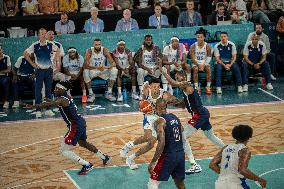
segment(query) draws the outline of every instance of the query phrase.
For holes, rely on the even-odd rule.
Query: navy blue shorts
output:
[[[151,175],[151,179],[159,181],[168,181],[168,180],[171,175],[174,180],[183,181],[185,178],[185,155],[184,151],[180,151],[182,152],[178,152],[172,153],[162,154],[157,163],[152,174]]]
[[[212,126],[209,119],[210,118],[210,114],[208,110],[205,107],[203,108],[193,115],[193,117],[187,122],[191,125],[198,130],[199,129],[204,130],[202,131],[209,130],[213,127]]]
[[[84,140],[84,142],[87,138],[86,129],[86,125],[85,121],[82,121],[78,122],[74,122],[69,126],[69,130],[66,134],[64,138],[65,139],[65,143],[69,145],[74,145],[75,147],[79,140]]]

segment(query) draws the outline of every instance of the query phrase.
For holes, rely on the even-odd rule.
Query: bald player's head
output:
[[[156,105],[156,112],[159,116],[160,115],[164,113],[166,113],[167,108],[167,104],[166,100],[165,100],[161,98],[159,98],[158,100],[157,98]]]

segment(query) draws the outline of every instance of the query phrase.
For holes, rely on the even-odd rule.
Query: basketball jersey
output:
[[[156,64],[154,55],[153,54],[153,48],[150,52],[147,50],[143,50],[142,59],[144,60],[142,61],[143,65],[149,68],[154,68]]]
[[[67,107],[59,106],[59,110],[63,119],[67,124],[68,127],[73,124],[76,123],[79,125],[78,123],[82,121],[83,119],[80,114],[77,113],[77,107],[74,102],[72,98],[70,96],[69,97],[65,91],[65,94],[59,97],[66,99],[67,101],[68,99],[69,105]]]
[[[100,66],[105,66],[106,62],[106,58],[103,52],[104,51],[104,47],[101,47],[101,49],[99,53],[95,53],[95,51],[94,47],[91,47],[91,51],[92,53],[90,61],[90,65],[95,67]]]
[[[243,144],[229,144],[223,151],[222,153],[221,166],[219,178],[236,178],[237,181],[240,181],[238,180],[244,177],[244,176],[240,174],[238,170],[239,160],[239,151],[247,147]]]
[[[126,69],[124,68],[129,68],[130,64],[129,63],[128,56],[130,52],[131,54],[130,50],[126,49],[125,50],[123,53],[119,53],[117,49],[116,48],[113,52],[114,58],[115,56],[118,60],[118,64],[121,68]]]
[[[199,95],[195,89],[194,89],[193,93],[188,95],[184,92],[183,93],[185,104],[186,107],[189,113],[192,113],[190,114],[194,115],[194,113],[199,113],[200,108],[204,107],[203,106],[202,101],[201,103],[201,99]]]
[[[162,114],[160,117],[164,119],[166,121],[165,132],[165,145],[163,153],[172,153],[179,152],[184,150],[183,146],[182,137],[182,132],[180,120],[174,114],[170,113],[166,114]]]
[[[199,48],[201,47],[199,47],[197,42],[194,43],[195,47],[195,50],[194,50],[196,58],[198,64],[201,64],[205,62],[207,57],[207,43],[205,42],[203,47]]]
[[[178,60],[182,60],[183,54],[186,53],[186,50],[184,45],[183,44],[179,44],[179,52],[177,49],[173,49],[172,45],[169,45],[164,48],[163,55],[167,56],[168,62],[177,62]]]

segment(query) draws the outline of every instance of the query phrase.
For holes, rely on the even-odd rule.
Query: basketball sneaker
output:
[[[95,98],[95,94],[91,94],[93,95],[88,95],[87,103],[88,102],[94,102]]]
[[[201,172],[202,170],[201,166],[198,164],[192,164],[191,168],[189,168],[189,169],[185,171],[185,175],[186,173],[187,175]]]
[[[136,100],[139,100],[139,97],[136,92],[132,92],[132,98]]]
[[[111,93],[107,92],[105,96],[105,98],[109,100],[110,101],[115,101],[116,99]]]
[[[273,90],[273,85],[272,87],[271,83],[268,83],[266,86],[267,89],[269,90]]]
[[[217,94],[222,94],[222,90],[221,87],[217,87],[216,90]]]
[[[206,95],[211,95],[212,94],[211,87],[206,87]],[[199,92],[199,94],[200,94],[200,93]]]
[[[89,162],[89,165],[83,165],[82,168],[78,173],[78,175],[85,175],[90,171],[93,169],[93,164]]]
[[[19,101],[14,101],[14,103],[12,107],[13,108],[19,108]]]
[[[117,101],[118,102],[122,102],[123,101],[123,97],[122,94],[118,94]]]
[[[35,116],[36,114],[36,118],[41,118],[42,116],[42,115],[41,111],[36,111]]]
[[[133,159],[129,157],[126,158],[126,163],[129,167],[132,171],[133,170],[138,169],[138,165],[136,164],[135,163]]]
[[[103,163],[103,165],[107,165],[111,160],[110,156],[106,155],[105,154],[105,159],[102,159]]]
[[[248,85],[246,84],[244,85],[243,86],[243,92],[248,92]]]
[[[82,103],[87,103],[87,96],[86,95],[82,95]]]
[[[5,101],[3,107],[3,109],[8,109],[9,107],[9,102],[7,101]]]
[[[242,86],[238,86],[237,91],[239,92],[237,93],[242,93],[243,91],[243,90]]]
[[[46,110],[45,113],[46,116],[50,116],[51,117],[55,115],[52,110]]]

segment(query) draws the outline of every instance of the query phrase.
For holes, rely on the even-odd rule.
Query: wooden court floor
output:
[[[73,163],[61,156],[58,151],[61,140],[67,129],[64,123],[61,119],[50,119],[46,120],[35,120],[4,123],[0,123],[0,164],[1,168],[0,173],[0,188],[17,188],[40,189],[71,189],[75,188],[65,175],[62,170],[78,168],[79,170],[80,166]],[[222,106],[209,108],[211,115],[211,120],[215,133],[226,143],[232,143],[231,131],[234,125],[242,123],[250,124],[254,129],[254,134],[249,144],[249,146],[253,154],[264,154],[284,151],[284,103],[269,103],[265,104],[249,104],[237,106]],[[143,116],[139,113],[93,116],[86,118],[88,127],[87,128],[88,140],[93,143],[104,152],[112,156],[112,161],[110,165],[124,165],[125,161],[119,157],[119,151],[126,141],[132,140],[143,133],[141,122]],[[195,157],[200,159],[213,156],[218,150],[201,132],[197,132],[190,140]],[[75,150],[80,156],[94,163],[95,166],[102,166],[101,161],[93,154],[83,149],[77,147]],[[136,163],[144,163],[149,161],[153,154],[154,149],[150,152],[138,158]],[[179,116],[183,124],[187,122],[189,114],[183,110],[174,111]]]

